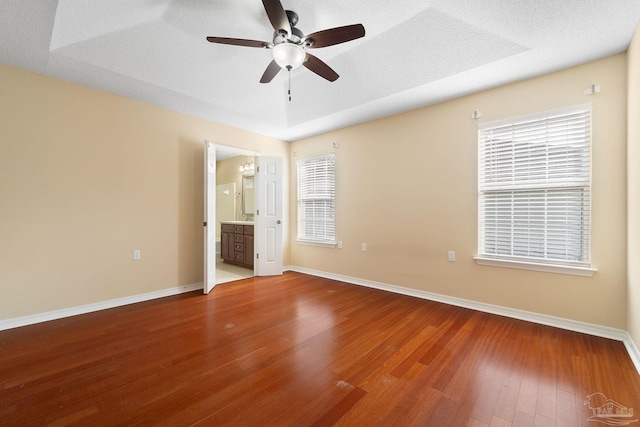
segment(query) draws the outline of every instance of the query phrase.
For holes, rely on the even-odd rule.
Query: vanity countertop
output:
[[[221,221],[221,224],[240,225],[254,225],[254,221]]]

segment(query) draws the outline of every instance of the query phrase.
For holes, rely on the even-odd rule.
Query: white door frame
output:
[[[210,142],[205,140],[204,145],[204,221],[203,225],[204,237],[204,241],[203,250],[204,254],[203,261],[204,265],[203,272],[203,293],[207,294],[216,286],[215,234],[216,190],[216,186],[215,182],[216,176],[216,156],[215,147]]]
[[[205,270],[203,288],[204,293],[208,293],[210,289],[207,285],[207,280],[213,281],[215,287],[215,268],[210,272],[210,264],[207,257],[213,255],[215,258],[215,242],[213,243],[214,247],[211,248],[210,239],[207,238],[207,229],[210,221],[214,229],[216,223],[215,212],[215,204],[214,204],[212,213],[208,215],[209,222],[205,217],[207,225],[204,229],[205,246],[204,251],[205,256],[204,265]],[[231,153],[240,156],[249,156],[256,157],[261,156],[259,152],[252,151],[230,146],[215,143],[205,140],[205,146],[211,142],[214,152],[221,151]],[[208,181],[208,187],[209,194],[205,194],[205,205],[207,202],[207,198],[210,197],[212,191],[214,198],[217,184],[215,174],[212,180]],[[261,243],[259,233],[254,234],[254,258],[258,247]],[[254,261],[254,275],[258,275],[258,265]],[[254,206],[257,206],[257,192],[254,196]],[[207,179],[207,168],[205,165],[205,179]],[[208,162],[207,158],[204,162]],[[206,205],[205,210],[206,213]]]

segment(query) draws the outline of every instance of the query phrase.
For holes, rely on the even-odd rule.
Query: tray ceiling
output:
[[[0,0],[0,62],[133,98],[187,114],[285,140],[294,140],[539,75],[625,51],[640,19],[640,3],[636,0],[495,0],[387,1],[383,2],[326,0],[322,2],[283,0],[284,8],[294,10],[300,17],[297,27],[306,33],[361,22],[366,28],[366,37],[347,43],[312,51],[341,75],[337,81],[331,84],[303,67],[291,72],[292,101],[287,101],[288,72],[280,72],[270,84],[259,84],[260,77],[272,58],[269,50],[212,44],[204,39],[209,35],[271,41],[272,29],[260,0],[213,1],[189,0]]]

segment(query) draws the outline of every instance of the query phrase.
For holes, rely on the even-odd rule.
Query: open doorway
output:
[[[283,269],[283,178],[284,174],[282,158],[276,157],[258,156],[255,152],[214,144],[205,140],[204,209],[204,273],[203,290],[206,295],[219,283],[216,279],[216,247],[220,248],[220,257],[227,263],[247,268],[253,273],[248,276],[282,275]],[[226,165],[236,177],[240,177],[240,191],[237,191],[238,184],[221,188],[221,192],[226,196],[234,196],[231,211],[235,212],[238,219],[219,221],[216,217],[216,200],[217,170],[222,168],[222,163],[218,164],[217,156],[224,160],[231,160],[230,165]],[[251,162],[244,159],[240,162],[233,159],[239,156],[253,157],[255,174],[251,175]],[[220,244],[216,240],[216,225],[220,222]],[[236,201],[240,198],[240,207]],[[225,181],[220,184],[231,184]]]
[[[255,168],[255,156],[242,150],[216,147],[216,243],[215,250],[216,264],[215,285],[255,276],[255,270],[253,266],[253,229],[255,212],[254,207],[254,191],[253,180]],[[238,259],[239,253],[242,259]]]

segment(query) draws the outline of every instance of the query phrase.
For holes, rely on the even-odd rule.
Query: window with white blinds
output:
[[[591,106],[581,106],[574,108],[479,126],[479,257],[548,264],[586,267],[590,266],[591,200]]]
[[[298,216],[297,239],[304,242],[326,244],[335,244],[335,154],[329,154],[297,161],[298,183]]]

